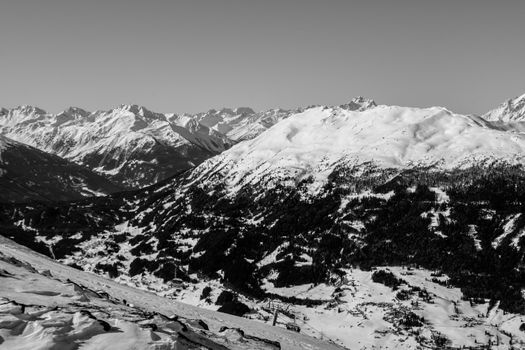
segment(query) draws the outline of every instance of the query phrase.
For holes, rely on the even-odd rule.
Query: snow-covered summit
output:
[[[376,102],[374,100],[365,98],[361,96],[352,99],[349,103],[341,105],[340,107],[347,110],[352,111],[363,111],[377,106]]]
[[[127,105],[123,104],[112,110],[111,111],[117,114],[120,113],[128,113],[134,116],[144,118],[144,119],[159,120],[165,121],[166,119],[165,114],[153,112],[143,106],[140,106],[135,104]]]
[[[233,112],[237,114],[252,114],[256,112],[252,109],[253,108],[248,107],[238,107],[234,109]]]
[[[88,117],[91,113],[79,107],[70,106],[70,107],[59,113],[60,116],[62,114],[76,117]]]
[[[12,110],[18,112],[19,114],[34,115],[34,114],[39,115],[43,115],[48,113],[44,110],[34,106],[28,105],[22,105],[17,107],[16,107]]]
[[[485,120],[492,121],[515,122],[520,122],[525,121],[525,94],[508,100],[501,104],[496,108],[488,112],[482,116]]]
[[[78,107],[70,107],[65,110],[59,113],[55,116],[56,123],[53,125],[58,126],[65,123],[76,121],[80,121],[87,118],[90,114],[91,113]]]
[[[324,180],[337,165],[371,162],[383,167],[406,167],[418,165],[438,165],[445,168],[453,168],[484,161],[501,160],[512,162],[522,161],[525,154],[525,136],[500,130],[469,116],[455,114],[442,107],[418,108],[379,105],[373,108],[352,110],[340,107],[313,107],[282,120],[254,139],[240,143],[218,156],[203,163],[195,172],[198,176],[218,170],[230,185],[252,184],[278,177],[300,179],[311,176]]]

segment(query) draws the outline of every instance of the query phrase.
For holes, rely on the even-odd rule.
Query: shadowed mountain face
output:
[[[4,137],[0,135],[0,202],[26,202],[34,200],[45,201],[59,201],[72,200],[90,196],[99,196],[121,191],[122,187],[114,184],[102,176],[84,167],[56,156]]]

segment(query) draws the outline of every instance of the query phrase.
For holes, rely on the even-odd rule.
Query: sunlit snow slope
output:
[[[244,319],[191,306],[159,297],[149,293],[118,284],[112,281],[59,264],[8,240],[0,237],[0,319],[0,349],[188,349],[209,349],[214,350],[239,349],[342,349],[338,346],[279,328]]]
[[[444,168],[466,167],[478,163],[501,161],[515,162],[522,160],[525,154],[525,135],[503,131],[480,118],[456,114],[438,106],[424,109],[382,105],[360,111],[353,111],[338,107],[315,107],[296,114],[278,123],[255,139],[240,143],[220,155],[205,162],[194,173],[197,179],[202,180],[211,175],[221,174],[229,185],[253,184],[278,179],[300,180],[311,176],[322,181],[337,166],[372,162],[381,167],[405,168],[413,166],[437,166]]]

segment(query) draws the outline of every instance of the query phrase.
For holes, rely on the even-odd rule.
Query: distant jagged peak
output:
[[[197,113],[197,115],[203,115],[201,114],[208,115],[233,115],[235,114],[233,108],[223,107],[219,109],[212,108],[207,111],[208,112],[202,113]]]
[[[238,107],[233,110],[233,112],[236,114],[255,114],[255,112],[252,108],[248,107]]]
[[[59,113],[55,116],[55,121],[54,126],[56,127],[69,122],[83,120],[87,120],[91,113],[78,107],[69,107],[63,111]]]
[[[520,96],[507,100],[494,109],[488,112],[482,116],[485,120],[492,121],[515,122],[521,122],[525,121],[525,94],[520,95]]]
[[[121,112],[128,112],[143,119],[148,120],[167,120],[165,115],[161,113],[157,113],[150,110],[143,106],[135,104],[121,104],[116,108],[109,111],[110,112],[118,114]]]
[[[221,108],[218,112],[218,114],[226,114],[233,115],[234,113],[232,109],[230,108],[225,107]]]
[[[249,115],[257,113],[251,108],[249,107],[237,107],[235,108],[223,107],[219,109],[213,109],[215,108],[210,109],[205,113],[203,114],[212,115],[225,115],[234,116],[243,114],[244,115]],[[197,115],[201,114],[203,113],[197,113]]]
[[[341,107],[339,108],[345,109],[351,111],[363,111],[377,106],[376,102],[372,99],[370,99],[360,96],[353,98],[350,102],[339,106]]]
[[[40,108],[34,106],[28,105],[22,105],[16,107],[11,110],[12,112],[16,112],[20,114],[29,115],[44,115],[48,113],[44,110]]]
[[[209,110],[203,113],[196,113],[199,114],[216,114],[217,112],[217,110],[213,108],[209,108],[211,109],[207,109]]]
[[[122,110],[131,112],[135,114],[142,115],[148,113],[154,113],[145,107],[140,105],[134,104],[121,104],[116,108],[112,110]]]
[[[92,113],[79,107],[77,107],[71,106],[66,109],[58,114],[57,116],[65,115],[66,116],[74,117],[75,119],[79,117],[84,117],[84,118],[90,115]]]

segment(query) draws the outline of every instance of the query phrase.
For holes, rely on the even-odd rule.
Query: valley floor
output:
[[[366,271],[358,269],[345,270],[345,276],[333,285],[320,284],[316,286],[309,284],[286,288],[274,288],[272,283],[267,281],[265,285],[266,291],[282,298],[269,299],[262,301],[241,297],[241,301],[255,311],[245,316],[268,324],[272,324],[274,311],[278,309],[277,327],[298,327],[301,333],[323,340],[330,341],[350,349],[421,349],[426,348],[525,349],[525,315],[512,314],[499,309],[498,304],[491,305],[488,300],[465,300],[460,289],[447,285],[447,276],[423,269],[389,266]],[[121,276],[117,279],[127,284],[150,290],[165,297],[203,308],[214,310],[220,308],[214,302],[225,288],[219,281],[205,281],[194,284],[179,283],[166,285],[152,276],[136,278]],[[372,280],[376,271],[385,271],[392,274],[401,284],[393,288]],[[211,294],[204,300],[201,296],[205,287],[211,287]],[[287,298],[297,298],[293,303],[282,301]]]

